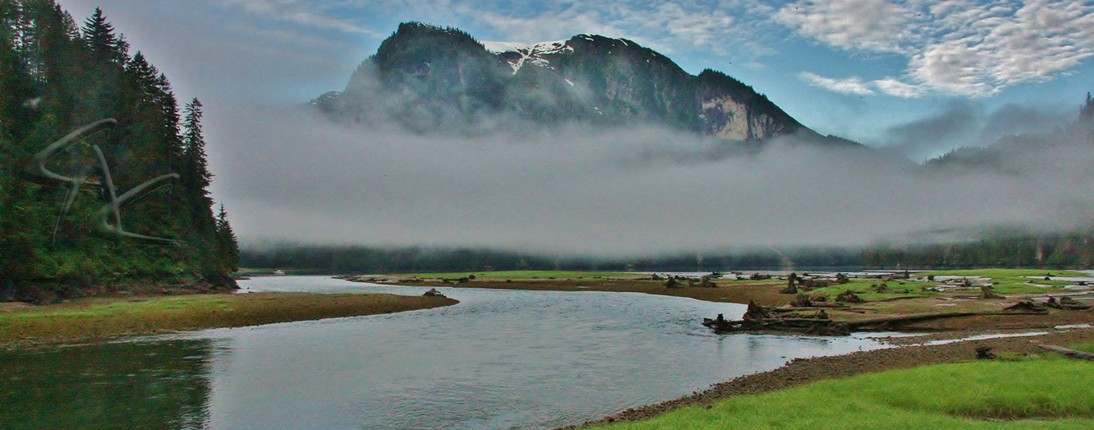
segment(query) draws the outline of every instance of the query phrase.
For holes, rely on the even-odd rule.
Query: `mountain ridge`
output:
[[[412,22],[403,24],[355,71],[344,91],[324,94],[311,103],[330,116],[352,122],[393,120],[419,132],[460,130],[474,133],[497,123],[487,119],[507,116],[542,124],[574,122],[614,126],[654,124],[728,141],[759,142],[782,136],[795,135],[814,141],[836,144],[852,143],[842,139],[821,136],[793,118],[765,96],[737,79],[708,68],[697,75],[689,74],[664,55],[628,40],[581,33],[565,40],[519,46],[489,42],[491,50],[464,31]]]

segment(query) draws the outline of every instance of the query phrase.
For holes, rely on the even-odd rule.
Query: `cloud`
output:
[[[949,104],[939,111],[923,118],[889,127],[881,139],[882,149],[918,161],[922,161],[939,156],[952,149],[963,147],[982,147],[992,145],[1003,137],[1035,133],[1045,133],[1061,129],[1074,119],[1074,111],[1057,107],[1016,105],[1009,104],[990,111],[980,103],[956,101]]]
[[[344,85],[353,68],[368,54],[350,39],[361,34],[338,30],[316,31],[315,25],[291,24],[265,17],[261,7],[268,3],[268,8],[301,8],[294,2],[244,2],[228,3],[213,1],[182,2],[163,0],[128,1],[124,0],[60,0],[62,7],[71,12],[79,22],[97,6],[101,6],[107,17],[131,42],[133,51],[139,50],[171,79],[173,88],[181,101],[199,96],[208,106],[226,100],[248,100],[262,102],[300,102]]]
[[[240,9],[252,15],[263,19],[282,22],[320,30],[334,30],[349,33],[358,33],[373,36],[382,36],[382,34],[366,26],[325,11],[323,6],[316,2],[305,2],[290,0],[269,1],[265,0],[217,0],[223,5]]]
[[[892,90],[886,93],[903,97],[915,97],[932,91],[976,97],[989,96],[1007,87],[1028,82],[1043,82],[1067,72],[1094,54],[1094,4],[1087,2],[1062,2],[1045,0],[984,2],[965,0],[932,1],[916,0],[899,4],[885,0],[823,0],[819,1],[799,1],[782,7],[775,15],[775,20],[804,36],[840,49],[865,52],[894,53],[907,58],[906,74],[899,85],[879,81],[877,86],[886,85]]]
[[[795,29],[802,34],[839,48],[852,49],[861,49],[882,52],[900,52],[905,39],[911,12],[902,6],[886,0],[822,0],[820,1],[799,1],[786,5],[775,13],[773,18],[778,22]]]
[[[872,84],[882,92],[889,95],[902,98],[916,98],[925,94],[925,90],[920,86],[912,85],[891,77],[887,77],[872,82]]]
[[[865,81],[857,77],[852,77],[844,79],[829,78],[810,72],[802,72],[798,76],[811,85],[827,89],[834,92],[856,95],[873,95],[879,92],[901,98],[915,98],[924,94],[921,87],[904,83],[894,78],[888,77],[879,80]]]
[[[976,104],[964,102],[954,102],[937,114],[906,123],[893,126],[888,129],[884,148],[912,159],[921,160],[939,155],[949,149],[965,145],[969,142],[977,142],[976,136],[981,126],[983,114],[983,107]]]
[[[598,34],[610,37],[627,38],[662,52],[669,53],[685,50],[703,50],[752,56],[771,52],[755,35],[764,33],[756,29],[765,24],[764,20],[751,18],[773,13],[773,9],[759,0],[728,0],[724,1],[690,0],[652,3],[637,1],[613,2],[578,2],[559,0],[535,1],[479,1],[475,2],[440,0],[407,6],[418,16],[447,22],[454,19],[466,23],[471,27],[486,26],[480,33],[491,33],[489,38],[535,42],[560,39],[583,33]]]
[[[1030,171],[1020,174],[987,171],[947,172],[927,175],[907,160],[860,148],[829,148],[776,141],[761,152],[731,154],[720,149],[726,144],[675,131],[646,127],[598,129],[579,125],[546,129],[529,126],[502,127],[497,132],[468,136],[411,134],[386,124],[346,127],[298,110],[210,107],[206,129],[223,143],[209,142],[215,171],[224,172],[215,182],[217,193],[227,204],[236,230],[244,241],[276,240],[315,244],[464,247],[573,255],[636,256],[743,249],[768,246],[856,246],[883,239],[993,225],[1051,228],[1085,222],[1094,199],[1070,190],[1094,187],[1094,173],[1082,166],[1094,161],[1094,151],[1078,149],[1066,155],[1074,168],[1057,169],[1049,159],[1032,162]],[[907,139],[934,139],[910,126],[903,131]],[[1070,186],[1045,189],[1044,184],[1065,179]],[[951,134],[962,134],[959,124],[951,125]],[[934,131],[942,123],[922,124]]]
[[[827,78],[810,72],[802,72],[799,76],[804,80],[812,85],[824,88],[832,91],[846,94],[863,95],[872,95],[874,92],[867,83],[858,78],[840,79]]]

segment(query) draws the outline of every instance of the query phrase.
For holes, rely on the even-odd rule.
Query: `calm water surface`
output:
[[[720,313],[739,318],[745,306],[703,302],[689,299],[626,293],[513,291],[437,288],[462,303],[449,307],[395,314],[206,331],[113,344],[60,348],[34,352],[0,353],[0,429],[45,428],[306,429],[479,429],[550,428],[596,418],[627,408],[679,397],[732,377],[774,368],[793,358],[835,354],[881,347],[875,341],[861,337],[827,338],[710,334],[699,322]],[[382,292],[418,295],[427,288],[378,286],[318,277],[269,277],[239,282],[244,291]]]

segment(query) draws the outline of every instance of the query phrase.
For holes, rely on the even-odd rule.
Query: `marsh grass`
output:
[[[986,429],[1003,428],[1094,429],[1094,364],[1075,360],[1042,358],[1013,361],[984,361],[927,366],[817,382],[796,388],[757,395],[740,396],[715,403],[711,408],[689,407],[646,421],[603,427],[613,429],[863,429],[872,428],[933,429]]]
[[[846,291],[852,291],[865,301],[875,301],[906,297],[927,297],[932,293],[922,291],[920,287],[928,285],[920,282],[900,281],[902,282],[892,281],[887,282],[874,279],[870,280],[854,279],[845,284],[837,284],[815,289],[808,292],[809,295],[825,295],[832,301],[840,294]],[[890,292],[877,293],[872,287],[885,283]]]
[[[388,275],[392,277],[433,279],[446,279],[453,280],[474,275],[475,279],[484,280],[576,280],[605,279],[609,278],[616,279],[626,279],[630,280],[642,278],[648,278],[649,275],[636,273],[618,272],[570,271],[541,271],[527,270],[525,271],[499,271],[465,272],[419,273]]]
[[[1054,276],[1075,277],[1085,277],[1090,275],[1076,271],[1041,269],[1003,269],[996,268],[990,269],[945,270],[926,272],[917,275],[924,276],[930,275],[941,276],[974,276],[991,278],[995,292],[1002,294],[1022,294],[1061,291],[1058,287],[1062,287],[1071,284],[1070,282],[1053,280],[1047,281],[1042,279],[1047,273]],[[1034,284],[1053,286],[1053,288],[1049,288],[1032,285],[1030,281]]]
[[[1092,353],[1094,353],[1094,343],[1084,343],[1086,344],[1082,344],[1072,345],[1071,348],[1074,349],[1081,351]]]
[[[386,313],[441,306],[456,303],[451,299],[369,294],[255,293],[251,294],[209,294],[181,296],[120,299],[112,298],[94,298],[56,305],[21,307],[14,311],[0,312],[0,346],[25,344],[74,342],[106,339],[129,335],[223,327],[234,327],[282,322]]]

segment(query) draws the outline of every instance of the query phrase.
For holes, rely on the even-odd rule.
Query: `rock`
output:
[[[434,288],[431,288],[431,289],[423,294],[423,296],[428,297],[447,297]]]

